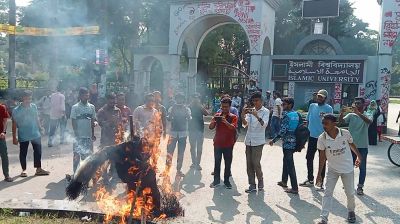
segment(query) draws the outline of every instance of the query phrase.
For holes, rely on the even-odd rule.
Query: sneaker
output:
[[[262,179],[261,181],[259,181],[258,185],[258,189],[259,191],[263,191],[264,189],[264,183]]]
[[[6,176],[4,180],[7,182],[13,182],[14,181],[13,178],[12,178],[8,176],[7,177]]]
[[[215,188],[219,186],[220,184],[221,183],[214,182],[210,184],[210,188]]]
[[[211,175],[214,175],[214,172],[211,172]]]
[[[277,183],[277,185],[282,187],[283,188],[288,188],[287,184],[281,181]]]
[[[228,189],[232,189],[232,186],[230,182],[224,182],[224,184],[227,190]]]
[[[48,144],[49,149],[50,148],[53,147],[53,144]]]
[[[356,217],[355,212],[349,212],[348,215],[348,222],[351,223],[355,223],[356,221]]]
[[[358,187],[356,192],[358,193],[356,194],[361,196],[364,195],[363,188],[362,187]]]
[[[296,190],[289,188],[291,189],[286,189],[285,192],[289,194],[293,194],[298,195],[299,194],[298,190]]]
[[[327,224],[327,221],[323,220],[321,220],[316,224]]]
[[[50,174],[50,172],[42,169],[43,168],[38,168],[36,171],[35,176],[46,176]]]
[[[255,185],[250,185],[248,189],[245,190],[246,193],[250,193],[258,191],[257,190]]]
[[[311,181],[308,180],[304,181],[305,182],[299,184],[299,186],[306,187],[310,187],[314,186],[314,181]]]

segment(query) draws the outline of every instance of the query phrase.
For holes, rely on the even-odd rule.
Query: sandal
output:
[[[14,181],[13,178],[9,177],[5,177],[5,181],[8,182],[13,182]]]
[[[288,188],[287,184],[283,183],[285,182],[279,181],[277,184],[277,185],[282,187],[283,188]]]
[[[40,169],[36,171],[35,176],[46,176],[50,174],[51,173],[42,169]]]
[[[298,190],[294,190],[290,188],[291,189],[286,189],[285,191],[286,193],[295,194],[297,195],[299,193]]]
[[[20,177],[27,177],[28,176],[26,172],[22,172],[20,175]]]

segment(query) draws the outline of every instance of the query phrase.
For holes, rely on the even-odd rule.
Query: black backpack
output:
[[[299,124],[296,129],[295,131],[296,143],[295,151],[297,152],[301,152],[305,147],[305,145],[307,142],[310,136],[310,132],[308,128],[303,122],[303,120],[300,114],[301,113],[298,113],[299,119]]]

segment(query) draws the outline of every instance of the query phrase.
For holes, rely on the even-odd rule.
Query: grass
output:
[[[81,224],[82,222],[80,219],[76,218],[59,218],[55,215],[48,214],[46,215],[42,215],[34,214],[30,216],[23,217],[15,216],[16,212],[10,209],[0,209],[0,224],[19,224],[23,223],[24,224]],[[94,223],[92,224],[97,223],[93,221],[94,222],[84,222],[89,224]]]
[[[400,104],[400,99],[390,99],[390,103],[395,104]]]

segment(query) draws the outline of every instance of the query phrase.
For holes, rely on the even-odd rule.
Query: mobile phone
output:
[[[215,116],[216,123],[217,122],[221,122],[222,120],[222,116]]]

